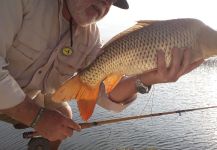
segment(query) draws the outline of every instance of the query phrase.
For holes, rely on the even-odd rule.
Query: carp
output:
[[[182,19],[177,19],[157,21],[138,21],[137,24],[119,34],[113,38],[102,47],[104,51],[101,55],[97,57],[93,63],[92,63],[85,69],[74,77],[65,82],[53,95],[52,99],[56,102],[60,102],[75,99],[77,100],[78,106],[82,119],[86,121],[89,119],[93,112],[98,96],[100,85],[103,81],[107,94],[114,88],[124,75],[131,76],[151,71],[157,69],[157,50],[162,50],[165,54],[165,59],[167,67],[169,67],[171,60],[173,48],[184,49],[189,49],[192,57],[191,59],[191,63],[213,56],[217,53],[217,32],[199,20],[191,18],[180,18]]]

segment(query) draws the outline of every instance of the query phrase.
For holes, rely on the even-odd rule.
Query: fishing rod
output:
[[[90,128],[93,127],[107,124],[120,122],[125,121],[139,119],[151,117],[161,116],[166,115],[173,114],[177,114],[177,112],[180,116],[182,114],[180,113],[194,111],[198,110],[202,110],[214,108],[217,108],[217,106],[210,106],[206,107],[202,107],[198,108],[187,109],[172,111],[157,113],[143,115],[128,117],[114,119],[98,121],[94,122],[81,123],[78,125],[80,125],[82,129]]]
[[[144,115],[140,115],[136,116],[128,117],[114,119],[104,120],[99,121],[91,122],[80,123],[81,129],[83,129],[99,126],[108,124],[115,123],[119,122],[132,120],[145,118],[152,117],[167,115],[173,114],[177,114],[181,115],[181,113],[194,111],[201,110],[216,108],[217,108],[217,106],[209,106],[207,107],[201,107],[197,108],[185,109],[173,111],[164,112],[148,114]],[[30,138],[34,137],[31,135],[35,135],[36,131],[32,131],[30,132],[24,132],[23,134],[23,138]]]

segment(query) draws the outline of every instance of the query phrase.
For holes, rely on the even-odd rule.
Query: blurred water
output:
[[[182,113],[180,117],[178,114],[140,119],[95,127],[89,129],[85,129],[79,133],[75,132],[73,136],[65,140],[62,144],[60,150],[157,150],[217,150],[217,109],[210,109],[207,110]],[[154,85],[150,93],[146,95],[139,95],[136,101],[124,111],[120,113],[109,112],[99,107],[97,107],[90,121],[94,121],[138,115],[175,110],[217,105],[217,84],[217,69],[215,66],[207,67],[207,62],[205,65],[182,77],[175,83],[162,84]],[[22,132],[25,130],[13,130],[13,128],[7,124],[0,122],[0,150],[6,150],[27,149],[27,140],[22,139]],[[75,104],[71,103],[73,109],[75,121],[81,122]]]

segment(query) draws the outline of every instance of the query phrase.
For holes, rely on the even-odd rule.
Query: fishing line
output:
[[[140,115],[144,114],[145,110],[148,106],[149,103],[151,103],[151,114],[152,112],[153,101],[154,93],[154,86],[152,86],[152,88],[150,92],[149,91],[149,95],[146,101],[145,100],[145,104],[138,114]],[[129,130],[135,130],[133,131],[137,130],[138,131],[143,129],[139,128],[141,129],[137,128],[135,128],[134,129],[134,124],[136,123],[135,121],[131,123],[129,129],[128,127],[127,129],[129,132]],[[121,135],[120,133],[117,139],[118,141],[122,140],[120,138],[124,136],[126,130],[124,129],[125,130],[121,132]],[[119,146],[116,144],[115,143],[115,147],[119,147],[120,145]],[[140,99],[143,101],[144,101],[144,99]],[[134,113],[131,115],[135,115]],[[122,142],[118,142],[116,143],[120,143]],[[132,127],[133,127],[132,129],[130,127]]]

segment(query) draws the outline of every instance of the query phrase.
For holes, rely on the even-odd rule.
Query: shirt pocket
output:
[[[62,53],[63,49],[62,49],[59,51],[56,59],[54,65],[56,69],[59,73],[63,75],[67,75],[71,76],[76,72],[80,70],[81,68],[82,63],[84,62],[86,57],[88,54],[87,47],[85,46],[80,46],[75,49],[74,47],[72,50],[72,54],[67,56]]]
[[[13,44],[7,52],[7,60],[9,64],[9,65],[7,68],[14,77],[17,78],[24,72],[29,69],[34,62],[40,57],[41,53],[47,49],[47,40],[45,40],[36,34],[35,34],[30,31],[25,31],[25,32],[18,35],[15,40]]]

